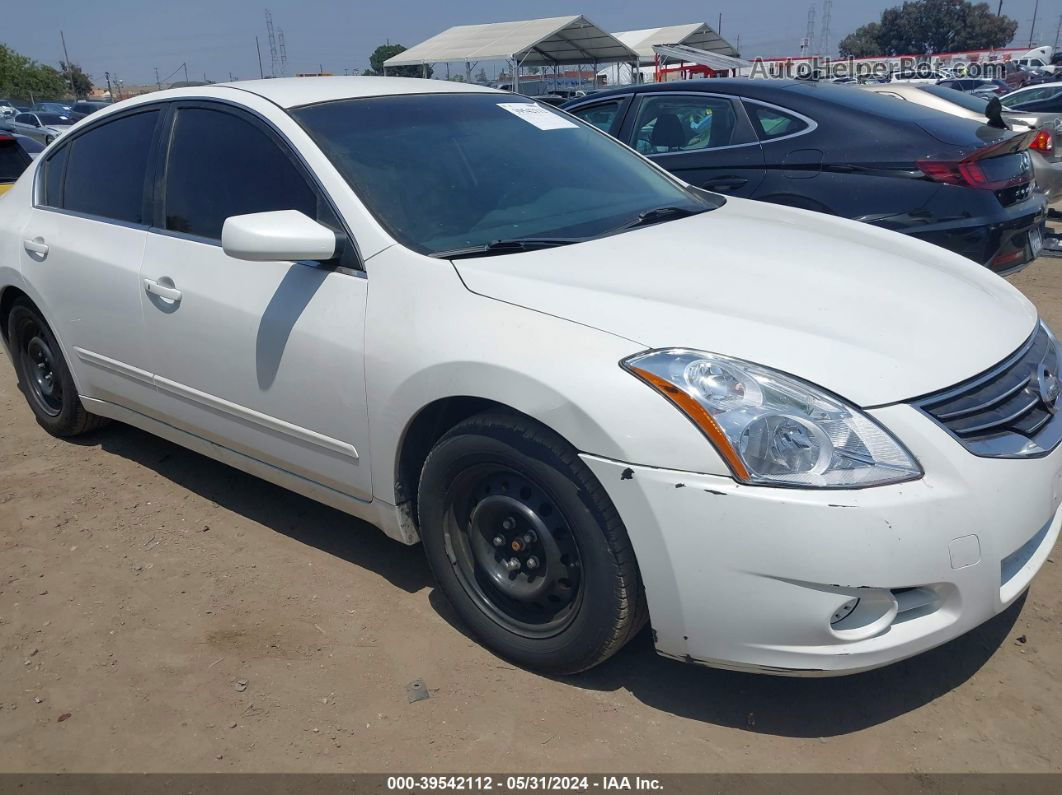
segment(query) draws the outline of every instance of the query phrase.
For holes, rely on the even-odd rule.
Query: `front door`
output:
[[[276,467],[356,498],[371,498],[363,353],[363,333],[367,283],[363,272],[320,262],[249,262],[228,257],[219,243],[225,218],[248,213],[294,209],[339,230],[340,225],[329,203],[282,138],[257,118],[219,103],[179,103],[173,112],[171,137],[157,194],[156,226],[148,235],[141,275],[146,344],[152,349],[159,415],[174,425]]]

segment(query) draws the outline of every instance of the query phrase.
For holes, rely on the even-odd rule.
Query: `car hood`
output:
[[[897,233],[806,211],[731,198],[717,210],[584,243],[532,252],[454,261],[466,287],[477,294],[570,320],[630,339],[645,348],[686,347],[728,355],[786,371],[831,390],[864,407],[897,402],[947,387],[991,367],[1019,347],[1035,328],[1036,308],[1006,281],[961,256]]]

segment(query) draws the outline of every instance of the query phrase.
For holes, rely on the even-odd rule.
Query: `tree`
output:
[[[973,3],[966,0],[909,0],[901,5],[883,11],[880,23],[870,23],[859,28],[840,42],[839,49],[842,57],[898,56],[999,48],[1009,43],[1018,29],[1018,22],[1006,16],[996,16],[987,3]]]
[[[400,44],[385,44],[377,47],[370,57],[370,68],[363,74],[370,75],[384,75],[384,61],[408,49]],[[408,65],[410,66],[389,67],[387,73],[392,76],[419,77],[425,76],[424,71],[421,65]],[[433,74],[433,69],[429,64],[426,76],[430,78]]]
[[[40,98],[57,98],[69,94],[69,83],[64,83],[63,76],[56,69],[39,63],[18,53],[5,45],[0,44],[0,96],[26,100],[34,100]]]
[[[93,86],[91,79],[82,70],[78,65],[60,61],[62,78],[68,86],[73,85],[73,90],[77,98],[85,98],[91,93]]]

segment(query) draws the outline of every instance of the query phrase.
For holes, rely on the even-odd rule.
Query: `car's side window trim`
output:
[[[807,127],[790,134],[773,138],[761,138],[758,142],[762,145],[772,144],[780,141],[789,140],[815,131],[818,126],[817,122],[805,115],[794,110],[761,100],[741,97],[743,104],[757,105],[781,112],[794,117],[806,123]],[[753,122],[754,130],[759,137],[759,131]]]
[[[60,195],[65,201],[65,183],[73,146],[80,137],[109,124],[146,112],[158,112],[161,118],[156,121],[144,180],[142,200],[146,202],[149,191],[149,178],[152,166],[153,148],[160,131],[160,121],[165,112],[164,103],[150,103],[130,108],[124,111],[107,115],[99,120],[63,137],[62,141],[46,158],[41,160],[34,173],[34,182],[32,192],[34,209],[61,214],[133,229],[147,230],[150,223],[138,223],[60,207],[53,207],[45,203],[43,176],[47,166],[60,152],[65,151],[66,155],[60,180]],[[142,204],[142,216],[149,220],[151,215],[146,204]]]
[[[292,164],[316,197],[320,215],[322,202],[341,227],[337,232],[341,245],[350,245],[352,262],[334,267],[337,271],[359,275],[365,275],[364,262],[356,241],[339,209],[315,173],[292,142],[268,119],[246,106],[216,98],[189,97],[170,100],[167,104],[171,107],[162,122],[163,138],[154,154],[155,170],[152,222],[148,229],[150,233],[179,238],[217,247],[222,246],[219,240],[165,228],[165,196],[168,162],[174,138],[176,116],[181,109],[199,108],[231,115],[250,124],[268,136]]]
[[[639,118],[642,105],[653,98],[664,96],[671,97],[698,96],[729,101],[736,115],[735,133],[742,132],[752,139],[742,143],[715,147],[671,152],[653,153],[645,156],[653,159],[692,154],[724,151],[733,149],[760,146],[760,141],[754,127],[745,110],[740,97],[723,94],[719,94],[708,91],[663,91],[659,92],[646,92],[636,95],[636,101],[630,103],[623,126],[621,140],[629,146],[634,147],[635,124]]]

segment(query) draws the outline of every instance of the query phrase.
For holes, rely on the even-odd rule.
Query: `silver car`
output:
[[[12,132],[32,138],[46,145],[62,135],[74,123],[74,119],[68,116],[44,112],[24,112],[16,115],[7,125],[8,129]]]

